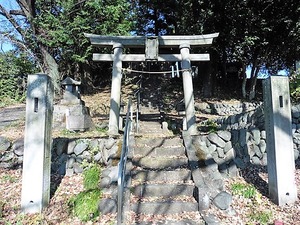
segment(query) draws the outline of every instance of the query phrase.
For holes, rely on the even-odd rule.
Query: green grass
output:
[[[256,197],[258,193],[254,186],[253,185],[238,183],[233,183],[231,187],[232,193],[235,195],[239,195],[249,199],[251,198],[255,198]]]
[[[266,225],[271,223],[272,221],[273,216],[271,211],[260,211],[254,210],[250,215],[251,222],[252,221],[256,223],[254,224]]]
[[[71,208],[72,213],[81,220],[83,221],[87,221],[95,219],[99,214],[98,208],[98,204],[101,198],[101,191],[98,189],[92,189],[94,190],[90,190],[84,191],[75,196],[70,199],[69,204]]]
[[[86,190],[97,189],[99,184],[101,171],[100,166],[93,164],[93,165],[86,169],[83,174],[84,178],[83,179],[84,187]]]
[[[85,221],[94,220],[99,214],[98,208],[98,204],[101,198],[101,192],[98,186],[99,185],[101,170],[100,166],[96,164],[92,164],[87,167],[83,173],[83,184],[85,189],[86,190],[73,197],[69,200],[69,206],[72,213],[74,215],[80,219],[80,220]]]

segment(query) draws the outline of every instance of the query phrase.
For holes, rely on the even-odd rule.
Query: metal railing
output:
[[[129,97],[128,106],[126,117],[126,120],[123,139],[122,150],[120,160],[118,167],[118,199],[117,205],[118,209],[117,214],[117,224],[120,225],[123,223],[123,212],[124,190],[126,171],[126,167],[127,159],[129,148],[129,137],[131,129],[132,117],[132,99],[130,98]]]

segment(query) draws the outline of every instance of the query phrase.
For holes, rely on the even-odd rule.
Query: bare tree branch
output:
[[[13,16],[8,13],[4,7],[0,4],[0,11],[3,15],[3,16],[7,18],[7,19],[19,33],[23,38],[25,36],[24,32],[21,27],[20,27],[18,23]]]
[[[8,12],[12,15],[20,15],[25,16],[25,13],[21,10],[11,10]]]

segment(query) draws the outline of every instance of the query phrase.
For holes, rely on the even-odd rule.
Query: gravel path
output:
[[[2,129],[21,119],[24,119],[25,117],[25,104],[21,104],[23,105],[12,106],[14,107],[2,108],[0,110],[0,129]]]

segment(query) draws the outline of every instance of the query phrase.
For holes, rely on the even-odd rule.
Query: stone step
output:
[[[142,167],[145,169],[151,169],[156,170],[169,169],[186,168],[188,164],[188,160],[187,157],[142,157],[136,158],[138,157],[133,157],[132,160],[133,165],[137,166]]]
[[[171,138],[158,137],[156,138],[136,138],[135,143],[136,147],[143,147],[147,146],[152,147],[182,147],[183,145],[183,141],[179,137]]]
[[[191,225],[205,225],[206,223],[202,219],[197,221],[198,220],[185,219],[183,220],[160,220],[156,222],[157,221],[145,222],[139,222],[134,224],[137,225],[154,225],[152,224],[159,225]]]
[[[132,151],[135,156],[143,157],[147,156],[152,157],[157,157],[170,156],[168,157],[175,156],[186,156],[185,152],[185,148],[183,146],[181,147],[174,147],[170,148],[162,147],[154,147],[147,146],[143,147],[134,147]]]
[[[162,202],[143,202],[135,203],[131,205],[131,210],[135,212],[135,213],[139,213],[155,215],[161,215],[172,214],[188,212],[194,212],[198,211],[198,203],[196,202],[192,202],[172,201],[166,201]]]
[[[139,181],[140,183],[145,182],[173,182],[177,181],[184,182],[191,180],[191,171],[187,169],[178,169],[180,170],[164,171],[158,171],[146,170],[132,171],[132,179],[135,180]]]
[[[176,196],[193,196],[194,190],[194,185],[182,184],[171,184],[165,183],[167,184],[145,184],[137,185],[134,189],[133,194],[138,197],[161,197],[168,198]]]

